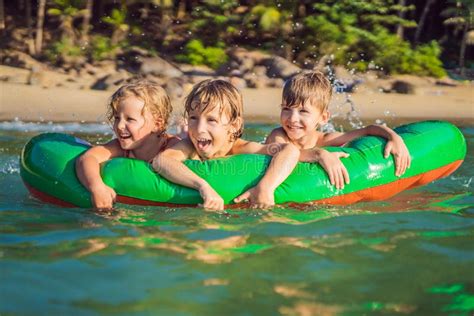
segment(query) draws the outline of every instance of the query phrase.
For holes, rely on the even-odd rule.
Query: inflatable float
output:
[[[386,141],[380,137],[369,136],[357,139],[341,148],[326,147],[331,151],[345,151],[351,156],[342,160],[349,173],[351,181],[341,191],[331,185],[327,175],[320,165],[315,163],[299,163],[293,172],[275,191],[275,203],[308,203],[313,202],[342,205],[365,201],[384,200],[404,190],[419,186],[448,175],[458,168],[466,156],[466,142],[460,130],[451,123],[439,121],[424,121],[397,127],[396,132],[404,139],[412,158],[411,166],[402,177],[395,177],[393,157],[384,159],[383,152]],[[46,133],[32,138],[24,147],[20,159],[20,171],[22,179],[32,195],[43,201],[65,206],[91,207],[90,194],[77,179],[75,171],[75,159],[91,146],[85,141],[66,134]],[[101,165],[101,172],[104,182],[117,192],[117,202],[128,204],[172,206],[194,206],[202,202],[199,193],[195,190],[172,183],[156,174],[147,162],[128,158],[115,158]],[[236,155],[203,162],[190,160],[185,162],[187,166],[204,179],[220,194],[226,204],[232,204],[232,200],[244,191],[258,183],[270,161],[271,157],[263,155]]]

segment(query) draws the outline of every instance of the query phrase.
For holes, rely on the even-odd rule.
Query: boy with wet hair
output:
[[[396,168],[395,172],[397,176],[403,175],[410,166],[411,160],[408,150],[402,138],[391,129],[382,125],[372,125],[345,133],[338,132],[326,133],[318,131],[318,127],[328,122],[330,115],[328,108],[332,94],[332,86],[324,74],[318,71],[310,71],[295,75],[286,82],[283,89],[280,119],[281,127],[274,129],[265,140],[267,144],[271,143],[292,144],[302,151],[300,161],[314,161],[319,162],[328,174],[331,184],[341,190],[349,181],[349,174],[339,158],[349,157],[347,153],[339,152],[332,153],[320,148],[326,146],[341,146],[359,137],[368,135],[379,136],[388,140],[384,150],[384,155],[386,159],[391,153],[394,157]]]
[[[203,200],[202,206],[207,209],[223,210],[224,206],[223,200],[219,195],[206,181],[195,174],[182,162],[187,159],[206,160],[238,154],[265,154],[274,156],[263,177],[257,185],[234,199],[236,203],[248,200],[251,206],[257,208],[266,208],[274,205],[274,191],[288,176],[295,167],[300,155],[299,151],[292,143],[280,144],[262,144],[241,139],[243,128],[243,104],[241,94],[232,84],[223,80],[205,80],[195,85],[185,101],[185,115],[188,125],[188,138],[184,139],[156,156],[152,164],[154,169],[164,177],[175,183],[198,190]]]

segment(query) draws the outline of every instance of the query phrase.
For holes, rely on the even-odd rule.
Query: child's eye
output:
[[[288,107],[282,107],[281,110],[284,111],[289,111],[292,110]]]
[[[133,118],[127,118],[127,121],[130,122],[134,122],[137,120]]]
[[[189,120],[193,121],[197,119],[196,116],[189,116],[188,119]]]
[[[217,119],[211,117],[211,118],[206,119],[209,121],[207,122],[217,122]]]
[[[300,110],[300,113],[309,113],[309,111],[304,109]]]

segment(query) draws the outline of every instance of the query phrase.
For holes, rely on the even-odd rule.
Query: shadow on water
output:
[[[345,207],[312,205],[301,209],[282,206],[269,210],[231,210],[220,213],[193,208],[167,208],[120,205],[113,211],[102,212],[86,209],[62,208],[44,204],[30,197],[19,176],[18,157],[22,147],[29,138],[52,127],[41,125],[27,131],[0,126],[0,289],[0,314],[107,314],[178,314],[186,315],[237,314],[392,315],[397,314],[430,315],[448,314],[471,315],[474,310],[474,276],[472,270],[474,259],[474,198],[472,192],[474,172],[474,127],[461,127],[468,143],[468,154],[464,163],[453,175],[420,188],[404,192],[386,201],[357,204]],[[93,142],[101,142],[111,138],[99,125],[66,125],[66,131]],[[246,138],[261,141],[275,125],[251,123],[246,125]]]

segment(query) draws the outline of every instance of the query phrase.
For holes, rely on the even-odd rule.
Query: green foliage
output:
[[[101,60],[114,58],[117,52],[118,46],[112,45],[110,37],[100,35],[96,35],[91,38],[91,43],[90,54],[93,60],[99,61]]]
[[[399,38],[394,34],[390,32],[389,26],[401,24],[406,27],[411,27],[415,25],[414,21],[404,20],[396,14],[400,7],[395,6],[391,0],[358,2],[344,0],[340,1],[327,0],[314,5],[315,10],[320,13],[306,17],[303,22],[305,27],[303,35],[304,41],[313,45],[304,47],[306,52],[312,53],[314,57],[326,55],[333,56],[334,63],[338,64],[347,65],[361,71],[366,70],[370,64],[374,64],[388,73],[411,73],[421,75],[427,75],[439,77],[445,74],[439,59],[440,49],[435,42],[412,49],[409,43]]]
[[[79,46],[74,44],[70,39],[63,38],[63,39],[53,42],[45,51],[46,56],[51,62],[56,63],[61,63],[66,59],[70,59],[76,57],[80,57],[85,55],[85,51]]]
[[[247,18],[247,24],[254,23],[258,24],[259,28],[265,32],[277,31],[280,25],[281,13],[274,7],[267,7],[263,5],[257,5],[251,10],[249,15]]]
[[[111,41],[111,45],[114,46],[122,45],[126,42],[127,33],[130,29],[130,25],[127,22],[127,10],[125,6],[122,6],[120,9],[114,8],[111,12],[110,16],[102,17],[102,21],[112,26],[113,30]]]
[[[200,5],[193,9],[192,18],[189,23],[189,31],[193,38],[197,38],[207,45],[213,44],[219,41],[230,44],[232,36],[236,35],[236,30],[232,28],[241,23],[240,21],[239,15],[234,12],[239,5],[238,1],[234,0],[205,0]],[[231,32],[226,32],[230,28]]]
[[[185,54],[180,54],[175,57],[177,61],[194,65],[206,65],[214,69],[218,68],[221,65],[227,61],[228,57],[225,52],[223,48],[217,47],[205,47],[201,41],[196,39],[197,40],[190,40],[185,47]]]
[[[411,17],[416,5],[401,5],[399,0],[348,0],[288,1],[266,0],[247,1],[231,0],[204,0],[196,1],[148,0],[142,1],[128,0],[112,1],[117,5],[105,5],[108,15],[100,18],[94,16],[91,21],[94,32],[87,38],[81,27],[85,11],[86,0],[48,0],[48,13],[56,28],[53,32],[53,43],[49,45],[50,56],[87,56],[93,60],[112,59],[121,51],[132,45],[170,55],[174,54],[186,43],[176,60],[193,64],[203,64],[216,68],[227,60],[225,49],[236,47],[264,50],[271,54],[277,54],[301,64],[324,57],[331,59],[333,63],[363,71],[374,65],[388,73],[412,73],[422,75],[441,76],[445,74],[439,59],[441,48],[434,42],[415,47],[395,35],[396,27],[413,28],[417,23],[409,18],[403,18],[400,13],[404,12],[406,17]],[[468,22],[468,31],[472,28],[474,0],[447,0],[443,16],[447,30],[454,32],[458,41],[460,36],[456,31],[462,31]],[[192,10],[183,10],[183,4],[192,4]],[[446,42],[445,47],[459,45]],[[449,51],[443,50],[447,57]],[[417,4],[418,11],[422,8]]]
[[[46,11],[49,15],[58,17],[62,20],[70,18],[73,19],[80,16],[84,14],[84,10],[82,9],[84,6],[84,0],[54,0],[52,4],[54,6]]]
[[[399,38],[385,31],[381,31],[369,38],[363,38],[367,54],[366,58],[379,66],[388,73],[413,74],[427,76],[441,77],[447,75],[439,58],[441,51],[439,45],[434,41],[424,45],[419,46],[412,50],[408,42],[400,40]],[[366,62],[358,64],[366,67]]]
[[[108,16],[102,17],[102,21],[108,24],[117,28],[124,29],[128,29],[128,25],[125,22],[127,14],[127,12],[125,8],[121,9],[122,10],[114,8],[111,12],[110,16]]]

